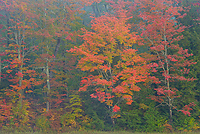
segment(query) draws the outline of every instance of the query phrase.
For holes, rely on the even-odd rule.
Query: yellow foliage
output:
[[[139,109],[142,109],[146,110],[150,107],[144,104],[145,103],[140,103],[139,105]]]

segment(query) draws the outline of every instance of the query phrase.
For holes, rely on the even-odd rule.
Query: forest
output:
[[[53,132],[58,133],[87,130],[102,131],[158,132],[189,132],[200,131],[200,43],[200,0],[0,0],[0,131],[18,131],[25,132],[29,131],[38,132]]]

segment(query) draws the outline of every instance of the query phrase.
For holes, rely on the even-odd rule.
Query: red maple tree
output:
[[[124,2],[120,1],[116,3],[111,1],[110,2],[112,9],[113,7],[114,14],[106,14],[102,16],[97,18],[93,18],[92,23],[91,31],[85,30],[87,29],[82,29],[84,33],[81,37],[83,38],[84,42],[81,46],[75,47],[68,51],[78,55],[82,56],[81,57],[78,63],[77,67],[84,71],[90,72],[88,76],[82,78],[81,86],[78,91],[85,91],[89,89],[92,89],[94,93],[90,95],[93,98],[98,98],[99,101],[104,102],[110,107],[108,108],[113,108],[113,112],[118,112],[120,108],[116,104],[122,100],[126,100],[126,103],[130,105],[133,101],[132,98],[134,91],[139,91],[140,89],[136,83],[145,82],[148,74],[147,72],[145,59],[139,55],[133,47],[135,45],[137,38],[136,34],[134,32],[130,32],[130,25],[126,24],[129,17],[126,16],[127,12],[125,8],[128,2]],[[118,98],[118,101],[113,102],[113,98]]]
[[[141,31],[141,38],[140,45],[144,45],[148,46],[151,52],[151,57],[147,60],[151,61],[148,65],[152,72],[150,78],[152,82],[158,86],[153,89],[157,91],[157,96],[151,96],[151,99],[156,101],[160,103],[160,105],[166,105],[169,107],[170,123],[172,123],[172,109],[177,107],[174,104],[175,98],[180,97],[177,93],[178,89],[174,86],[177,81],[193,81],[193,78],[188,78],[184,77],[184,74],[188,74],[189,70],[186,68],[194,64],[196,64],[187,58],[193,55],[189,54],[187,49],[183,50],[183,48],[179,46],[178,42],[184,37],[180,34],[185,30],[185,26],[179,25],[177,19],[185,16],[185,14],[182,15],[181,12],[185,9],[179,5],[177,0],[153,0],[155,1],[147,0],[136,0],[137,8],[140,9],[139,16],[142,20],[139,24]],[[186,114],[190,115],[189,108],[183,108],[183,110],[179,110]],[[192,102],[190,106],[194,106]]]

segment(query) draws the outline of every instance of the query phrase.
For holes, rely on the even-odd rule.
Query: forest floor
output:
[[[143,133],[137,132],[131,132],[121,131],[111,132],[95,131],[74,131],[70,132],[60,133],[61,134],[170,134],[166,132],[162,133],[158,133],[144,132]],[[40,132],[4,132],[0,131],[0,134],[56,134],[58,133],[49,132],[51,133],[47,132],[46,133]],[[172,132],[174,133],[169,133],[172,134],[200,134],[200,132]]]

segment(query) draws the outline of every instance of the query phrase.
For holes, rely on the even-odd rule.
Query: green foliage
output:
[[[89,129],[101,131],[110,131],[114,129],[113,127],[114,127],[112,122],[112,118],[111,118],[110,114],[112,114],[111,108],[110,110],[108,105],[107,107],[105,103],[102,103],[97,100],[99,99],[87,97],[88,96],[92,93],[91,91],[89,92],[85,92],[81,93],[82,100],[84,100],[84,105],[85,113],[90,117],[91,117],[90,125]]]
[[[105,125],[104,120],[102,120],[100,119],[95,111],[93,111],[91,125],[91,129],[96,129],[94,130],[103,131],[105,129]]]
[[[164,117],[161,115],[159,113],[155,108],[149,108],[144,114],[144,119],[146,123],[145,124],[143,128],[144,128],[144,131],[149,132],[163,132],[164,130],[164,125],[166,121],[166,117]]]
[[[122,129],[123,130],[133,131],[140,132],[138,131],[143,131],[143,127],[142,127],[144,123],[143,114],[141,110],[139,109],[133,109],[135,110],[123,111],[120,113],[121,117],[116,119],[116,127],[114,127],[118,130]]]
[[[67,112],[61,116],[60,120],[63,128],[68,127],[71,129],[84,129],[89,126],[90,126],[90,120],[91,120],[88,116],[84,114],[84,112],[82,108],[82,103],[83,103],[79,96],[80,95],[70,95],[70,100],[68,104],[65,105],[67,105],[64,109],[65,111],[69,111]]]
[[[163,132],[165,129],[165,125],[168,117],[164,114],[163,113],[159,108],[155,108],[155,102],[153,101],[146,101],[146,100],[142,94],[138,93],[139,100],[136,99],[131,106],[126,106],[123,102],[120,104],[122,107],[122,109],[120,113],[121,117],[117,118],[116,121],[116,130],[124,130],[136,132]],[[144,95],[147,90],[144,90],[146,91],[141,90],[141,93],[142,91]]]
[[[38,117],[36,120],[35,127],[36,125],[36,130],[38,130],[42,132],[47,132],[50,128],[50,122],[49,122],[47,117],[45,116],[41,116],[43,115],[39,116]]]
[[[188,117],[184,115],[179,116],[177,119],[173,119],[175,120],[174,123],[175,127],[176,125],[176,130],[180,131],[184,131],[189,132],[187,131],[192,131],[196,130],[200,128],[199,124],[196,120],[196,119],[193,118],[195,117]]]

